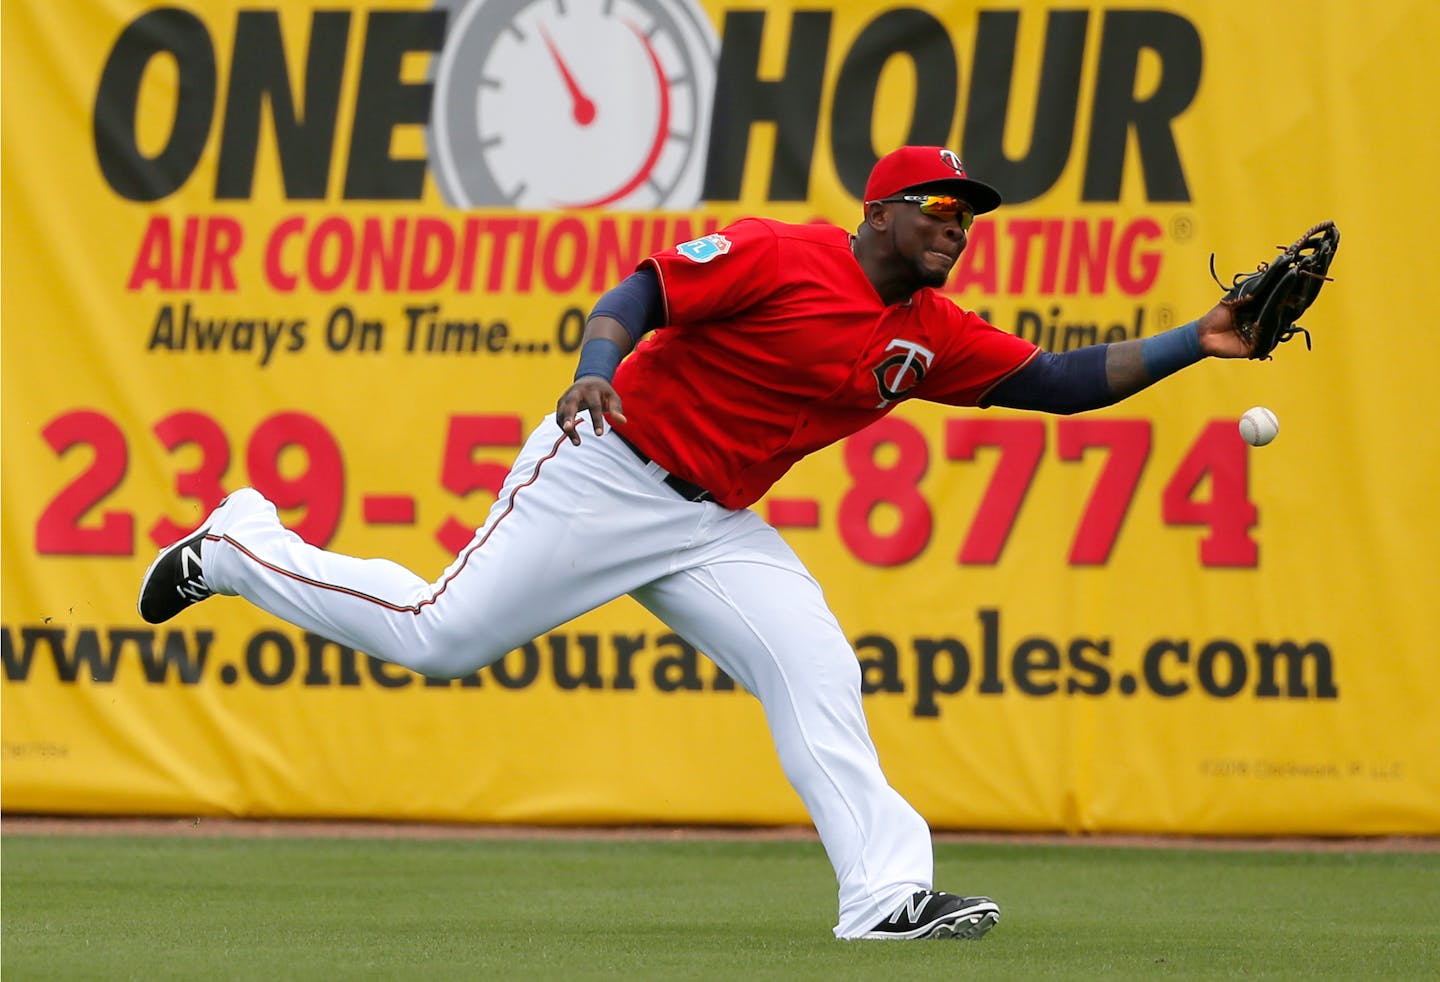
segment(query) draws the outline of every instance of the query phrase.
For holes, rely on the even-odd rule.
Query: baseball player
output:
[[[1189,324],[1153,337],[1053,354],[987,323],[938,293],[965,246],[972,219],[1000,205],[996,190],[968,176],[955,152],[910,145],[881,158],[867,181],[862,223],[853,235],[835,226],[750,219],[654,255],[599,301],[588,320],[574,382],[523,446],[483,526],[437,581],[429,582],[388,560],[354,558],[314,548],[281,526],[274,506],[253,489],[236,490],[190,535],[163,550],[142,579],[138,610],[154,624],[213,594],[240,596],[295,625],[427,676],[460,677],[492,664],[526,642],[624,593],[634,597],[761,701],[785,773],[809,811],[839,881],[837,937],[849,939],[979,938],[999,921],[999,907],[991,898],[936,892],[928,824],[886,781],[864,718],[858,660],[816,582],[778,533],[749,508],[799,459],[867,426],[907,399],[1069,413],[1106,406],[1206,356],[1243,357],[1251,350],[1222,304]]]

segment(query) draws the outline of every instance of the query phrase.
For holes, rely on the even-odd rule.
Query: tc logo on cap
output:
[[[948,149],[941,149],[940,154],[941,160],[950,167],[961,177],[966,177],[966,174],[963,163],[956,153]]]

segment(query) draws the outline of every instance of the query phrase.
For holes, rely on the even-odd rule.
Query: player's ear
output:
[[[890,225],[890,207],[884,203],[872,201],[865,204],[865,223],[878,231],[884,231]]]

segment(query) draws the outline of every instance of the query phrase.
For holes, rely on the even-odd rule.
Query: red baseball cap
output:
[[[952,151],[942,147],[926,146],[904,146],[882,157],[872,169],[865,190],[865,202],[892,197],[903,191],[910,191],[951,194],[964,200],[978,214],[992,211],[1001,204],[1001,196],[994,188],[968,177],[961,159]]]

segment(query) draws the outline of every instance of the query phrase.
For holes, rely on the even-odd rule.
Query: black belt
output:
[[[687,481],[667,472],[663,482],[684,499],[693,502],[715,501],[715,497],[712,493],[697,485]],[[646,465],[652,462],[651,458],[631,442],[619,430],[611,430],[631,452]]]

